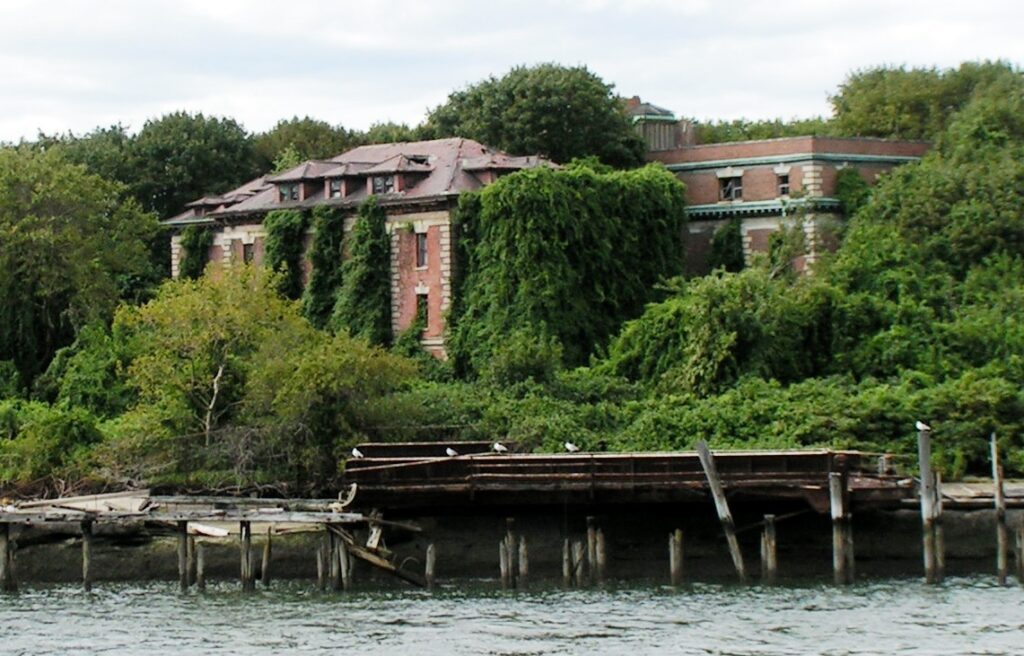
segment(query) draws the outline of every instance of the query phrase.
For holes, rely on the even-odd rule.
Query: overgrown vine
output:
[[[182,233],[180,243],[184,253],[179,263],[179,277],[193,279],[199,278],[203,273],[209,257],[208,252],[213,243],[214,235],[210,227],[206,226],[192,225],[185,228]]]
[[[297,299],[302,295],[303,277],[302,259],[304,250],[307,215],[299,210],[288,209],[269,212],[264,221],[264,227],[266,231],[265,260],[268,267],[283,274],[279,284],[279,292],[291,299]]]
[[[345,214],[341,209],[324,206],[319,206],[313,209],[313,240],[309,253],[311,268],[310,278],[302,297],[303,311],[308,320],[319,328],[325,328],[329,323],[341,283],[344,251],[344,230]]]
[[[347,256],[342,266],[341,279],[331,323],[336,330],[346,330],[354,336],[361,337],[374,344],[387,345],[391,339],[390,238],[386,229],[386,214],[372,195],[361,205],[351,233]]]

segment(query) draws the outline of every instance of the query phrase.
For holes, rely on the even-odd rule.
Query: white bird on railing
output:
[[[455,457],[459,455],[457,451],[450,447],[447,447],[445,453],[446,451],[447,456],[451,457]]]
[[[915,422],[915,428],[919,431],[931,431],[932,429],[930,426],[919,420]]]
[[[575,453],[580,451],[580,447],[575,444],[571,442],[566,441],[564,444],[566,451],[570,453]]]
[[[351,454],[353,458],[363,458],[364,454],[357,448],[353,447],[351,451]]]
[[[508,452],[508,448],[499,442],[495,442],[491,447],[494,452],[501,454]]]

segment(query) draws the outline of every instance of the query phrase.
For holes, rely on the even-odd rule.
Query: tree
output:
[[[585,67],[566,67],[551,63],[528,67],[516,67],[501,78],[492,77],[450,95],[446,103],[433,109],[422,130],[432,138],[456,136],[474,139],[490,146],[516,154],[539,154],[565,164],[575,158],[597,156],[602,162],[618,167],[630,167],[642,164],[645,147],[625,113],[623,103],[612,92],[613,87]]]
[[[94,320],[108,320],[120,299],[137,299],[152,282],[153,273],[145,245],[157,229],[154,216],[143,211],[134,200],[123,198],[124,187],[86,172],[84,167],[69,163],[58,148],[39,152],[24,147],[0,149],[0,360],[14,360],[26,385],[44,370],[56,351],[72,342],[78,328]]]
[[[331,324],[337,330],[344,330],[375,345],[388,345],[391,340],[390,238],[386,230],[387,215],[373,195],[360,206],[349,240],[348,257],[342,265],[341,280]]]
[[[407,124],[390,122],[374,123],[366,132],[359,135],[359,140],[364,143],[369,144],[392,143],[412,141],[418,140],[421,136],[416,128],[410,128]]]
[[[269,131],[257,135],[254,139],[255,162],[258,170],[263,171],[271,170],[285,149],[293,149],[299,162],[314,159],[327,159],[337,155],[357,145],[358,136],[341,126],[333,126],[326,122],[306,116],[302,118],[296,116],[288,119],[281,120]]]
[[[829,133],[830,127],[828,120],[820,117],[806,119],[793,119],[786,121],[780,119],[758,120],[739,119],[730,121],[713,121],[703,122],[695,121],[696,143],[705,144],[811,135],[824,135]]]
[[[154,212],[162,219],[181,212],[186,203],[208,194],[219,194],[234,188],[255,175],[260,169],[256,166],[251,139],[241,126],[230,118],[207,117],[200,113],[194,114],[179,111],[146,122],[136,137],[132,150],[132,164],[137,173],[130,188],[145,208]]]

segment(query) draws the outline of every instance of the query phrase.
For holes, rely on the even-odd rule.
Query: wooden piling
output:
[[[178,568],[179,588],[181,592],[186,592],[188,588],[188,521],[177,521],[177,550]]]
[[[581,587],[587,585],[586,558],[584,545],[582,541],[574,541],[572,549],[572,568],[574,581],[576,585]]]
[[[587,515],[586,520],[587,550],[588,578],[593,581],[597,580],[596,564],[597,560],[596,535],[595,517]]]
[[[501,582],[503,589],[508,589],[510,586],[510,581],[508,545],[507,539],[503,539],[499,541],[499,569]]]
[[[80,525],[82,541],[82,573],[83,589],[87,592],[92,591],[92,583],[91,560],[93,536],[93,520],[87,519],[82,521]]]
[[[517,559],[518,551],[517,547],[518,543],[517,536],[515,532],[515,519],[510,517],[506,519],[506,533],[505,537],[507,564],[508,579],[507,584],[512,588],[516,587],[516,583]]]
[[[742,554],[736,536],[735,524],[733,520],[715,463],[706,441],[702,440],[696,444],[696,450],[709,485],[719,518],[725,533],[731,557],[739,579],[743,582],[746,578],[746,574]]]
[[[777,563],[777,543],[776,538],[775,515],[771,514],[764,515],[764,523],[761,540],[762,581],[769,584],[774,583],[777,579],[778,564]]]
[[[337,554],[340,539],[332,529],[328,525],[328,545],[326,554],[329,566],[329,572],[331,589],[335,591],[341,590],[342,582],[340,571],[340,562]]]
[[[272,529],[268,525],[267,533],[262,555],[261,570],[261,583],[264,588],[269,587],[271,579],[270,573],[272,553]]]
[[[428,589],[434,587],[435,580],[436,560],[436,552],[435,545],[432,543],[426,547],[425,562],[425,579]]]
[[[10,533],[10,524],[5,522],[0,524],[0,592],[17,592],[17,586],[14,568],[13,555],[14,548]]]
[[[682,584],[683,578],[683,533],[681,529],[677,529],[669,533],[669,553],[670,575],[670,582],[672,586],[678,586]]]
[[[602,529],[599,526],[596,530],[596,552],[597,564],[596,571],[598,584],[603,584],[607,576],[607,554],[605,536]]]
[[[324,562],[324,548],[323,541],[322,539],[317,542],[315,553],[315,558],[317,577],[317,588],[322,591],[326,589],[326,580]]]
[[[1006,585],[1008,570],[1007,554],[1009,549],[1009,539],[1006,521],[1006,510],[1003,473],[995,432],[990,435],[990,442],[992,465],[993,487],[996,527],[996,564],[998,585]]]
[[[525,587],[528,581],[529,575],[529,559],[527,542],[525,536],[519,536],[518,553],[518,574],[517,587]]]
[[[571,552],[570,540],[566,537],[563,541],[562,558],[562,567],[563,585],[566,587],[571,587],[573,582],[572,555]]]
[[[205,591],[206,587],[205,568],[205,544],[201,541],[197,541],[195,545],[196,586],[199,591]]]
[[[848,538],[849,528],[849,521],[844,482],[845,478],[841,472],[830,472],[829,480],[830,506],[833,530],[833,566],[835,583],[840,585],[852,582],[850,563],[852,556],[848,551],[852,539]]]
[[[341,579],[341,585],[343,590],[347,591],[351,589],[352,582],[351,569],[351,561],[347,545],[344,539],[338,538],[337,545],[337,556],[339,563],[339,572]]]
[[[926,583],[939,583],[939,578],[936,557],[936,543],[934,526],[936,513],[935,508],[934,478],[930,462],[931,454],[931,429],[918,429],[918,450],[920,474],[920,498],[923,534],[923,555]]]
[[[251,523],[248,521],[240,521],[240,562],[242,589],[246,592],[255,591],[255,586],[251,547],[252,549]]]
[[[195,573],[196,569],[196,557],[195,553],[196,547],[196,541],[193,536],[189,536],[187,543],[186,571],[187,581],[187,586],[191,587],[196,581],[196,577]]]
[[[1016,559],[1018,583],[1024,586],[1024,521],[1018,528],[1016,540]]]
[[[942,483],[941,472],[933,472],[934,482],[935,508],[935,518],[933,523],[933,527],[935,547],[935,554],[936,576],[939,582],[944,581],[946,561],[945,554],[946,554],[944,532],[943,505]]]

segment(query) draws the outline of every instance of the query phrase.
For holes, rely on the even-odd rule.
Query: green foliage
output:
[[[331,323],[336,330],[346,330],[352,335],[377,345],[388,345],[391,340],[390,239],[386,229],[387,215],[372,195],[361,205],[351,232],[347,258],[342,265],[341,281]]]
[[[627,323],[609,348],[607,360],[599,365],[598,370],[646,383],[666,392],[689,392],[701,397],[721,392],[743,376],[755,375],[787,382],[796,381],[818,373],[829,358],[828,320],[830,305],[829,291],[813,278],[802,278],[794,283],[774,277],[764,268],[751,268],[737,274],[721,273],[688,281],[674,280],[674,294],[662,302],[650,305],[641,317]]]
[[[935,68],[878,67],[854,72],[840,85],[838,93],[831,98],[834,113],[833,124],[836,133],[851,136],[867,136],[908,139],[933,139],[942,133],[953,116],[977,96],[986,94],[994,83],[1011,79],[1020,84],[1020,72],[1007,62],[987,62],[980,63],[965,63],[956,69],[939,70]]]
[[[344,232],[345,214],[341,209],[324,206],[318,206],[313,209],[313,239],[308,256],[311,266],[309,281],[302,295],[303,312],[307,319],[318,328],[326,327],[333,311],[342,278],[342,264],[344,256]]]
[[[232,119],[211,117],[179,111],[168,114],[158,119],[148,120],[135,138],[131,149],[133,174],[128,182],[132,192],[145,208],[154,212],[161,218],[167,218],[180,212],[186,203],[207,194],[218,194],[237,186],[256,174],[251,139],[242,127]]]
[[[857,169],[853,167],[845,167],[837,173],[835,187],[835,196],[839,201],[841,210],[844,216],[848,218],[853,216],[857,211],[867,203],[871,194],[871,188]]]
[[[527,67],[516,67],[500,78],[492,77],[449,95],[447,102],[432,110],[422,130],[428,138],[459,136],[474,139],[493,147],[517,154],[540,154],[558,162],[568,162],[576,157],[597,156],[602,162],[619,167],[637,166],[643,162],[644,146],[625,113],[622,102],[613,94],[612,87],[585,67],[566,67],[550,63]]]
[[[632,171],[599,174],[583,166],[560,171],[543,168],[510,174],[480,192],[478,210],[473,201],[463,201],[459,226],[460,254],[472,248],[466,271],[455,276],[464,297],[454,313],[457,322],[452,329],[449,347],[457,371],[484,372],[497,349],[519,328],[545,332],[560,343],[566,365],[580,365],[615,332],[624,320],[637,316],[651,296],[655,282],[681,272],[681,240],[684,217],[684,187],[662,167],[654,165]]]
[[[367,144],[396,143],[420,140],[421,136],[416,128],[411,128],[404,123],[400,124],[392,122],[373,123],[368,130],[359,136],[360,141]]]
[[[0,360],[0,399],[19,397],[23,391],[20,374],[14,362],[10,360]]]
[[[740,119],[729,121],[714,121],[706,122],[694,121],[696,144],[708,144],[749,140],[758,140],[811,135],[816,136],[830,134],[829,122],[821,117],[807,119],[793,119],[786,121],[781,119],[759,120]]]
[[[326,159],[337,155],[357,145],[360,140],[358,136],[341,126],[333,126],[326,122],[308,117],[296,117],[280,121],[270,130],[255,136],[253,146],[256,169],[261,171],[272,170],[283,170],[289,166],[277,167],[284,154],[288,153],[288,160],[294,159],[293,166],[310,159]]]
[[[716,230],[712,238],[709,262],[711,270],[721,269],[728,272],[740,272],[745,266],[745,259],[743,250],[742,229],[742,221],[737,217],[731,219]]]
[[[122,200],[123,187],[87,173],[83,167],[66,162],[59,149],[40,152],[24,148],[0,148],[0,360],[13,360],[26,386],[45,369],[56,350],[73,342],[76,329],[96,319],[109,318],[119,300],[140,298],[153,276],[145,243],[157,229],[154,217],[142,211],[133,200]]]
[[[302,261],[305,247],[307,216],[303,211],[287,209],[269,212],[262,223],[266,232],[265,245],[265,260],[268,267],[273,271],[281,274],[279,281],[281,294],[291,299],[297,299],[302,295],[304,270]]]
[[[179,276],[183,278],[194,279],[202,276],[209,259],[209,248],[213,245],[214,237],[213,231],[209,226],[190,225],[181,232],[180,245],[184,252],[179,262]]]
[[[82,408],[55,408],[39,402],[12,400],[0,400],[0,489],[19,487],[30,493],[55,488],[61,483],[60,479],[81,476],[76,464],[84,452],[101,439],[95,418]]]
[[[531,381],[542,384],[551,383],[558,371],[562,358],[562,347],[555,337],[547,332],[542,325],[532,329],[524,327],[518,329],[507,337],[494,351],[483,373],[483,379],[497,386],[510,386],[527,381]]]

